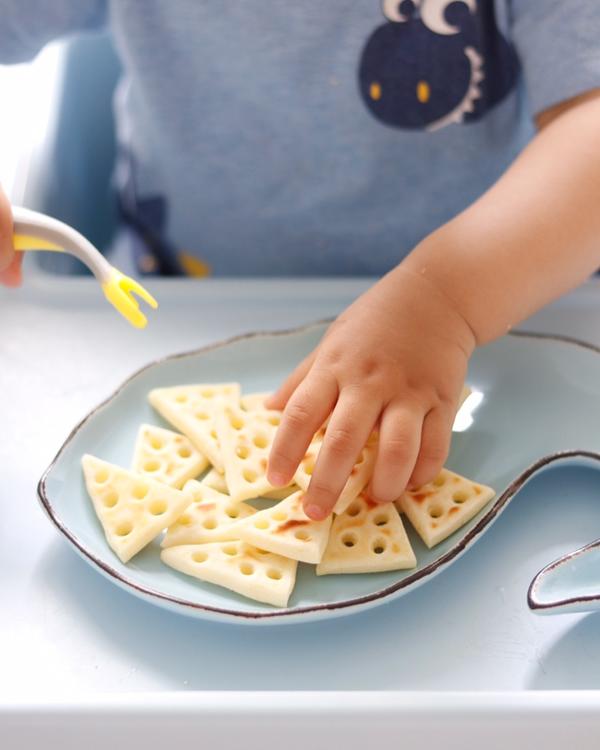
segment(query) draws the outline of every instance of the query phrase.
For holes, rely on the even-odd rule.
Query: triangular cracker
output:
[[[226,480],[224,474],[213,468],[202,478],[201,483],[224,494],[228,494],[228,489]],[[283,499],[296,492],[300,488],[293,483],[285,487],[276,488],[262,494],[260,497],[276,501]]]
[[[221,455],[225,471],[225,479],[231,499],[238,501],[259,497],[274,489],[267,479],[266,474],[269,454],[275,433],[281,418],[281,413],[273,411],[259,411],[247,412],[235,407],[227,406],[216,416],[216,429],[221,451]]]
[[[189,497],[181,491],[109,463],[90,455],[83,455],[82,462],[86,485],[97,515],[103,527],[108,543],[122,561],[126,562],[154,539],[166,527],[174,522],[189,504]]]
[[[286,498],[298,491],[300,489],[299,486],[293,483],[288,486],[274,489],[261,495],[261,497],[271,500],[278,501]]]
[[[297,562],[259,549],[239,541],[172,547],[161,551],[161,558],[164,563],[183,573],[229,589],[249,598],[276,606],[286,607],[295,583]]]
[[[416,566],[416,559],[398,512],[393,504],[376,504],[362,492],[350,505],[344,513],[335,517],[330,531],[328,543],[322,559],[316,568],[317,575],[348,573],[367,573],[412,568]]]
[[[431,482],[413,491],[407,491],[395,502],[406,515],[426,545],[431,548],[449,536],[473,517],[494,497],[495,492],[492,488],[479,484],[443,468],[441,473]]]
[[[153,389],[148,395],[149,402],[163,417],[191,440],[198,450],[203,453],[216,468],[223,469],[214,421],[215,413],[225,404],[239,404],[240,388],[239,383],[225,383],[223,384],[209,384],[187,385]]]
[[[240,402],[241,408],[247,411],[265,411],[266,409],[264,401],[272,394],[268,392],[258,392],[256,393],[246,394],[241,396]]]
[[[184,492],[188,496],[190,504],[183,513],[168,529],[161,546],[165,548],[173,546],[189,544],[196,544],[239,539],[237,528],[242,520],[256,513],[255,509],[243,502],[233,502],[230,497],[196,481],[191,480],[184,486]]]
[[[135,472],[139,473],[178,489],[182,487],[188,480],[196,477],[206,469],[209,463],[207,458],[199,452],[187,437],[178,433],[152,425],[144,424],[139,429],[134,452],[134,456],[131,469]]]
[[[365,487],[370,479],[375,463],[377,448],[377,435],[373,433],[362,450],[342,491],[334,507],[333,512],[338,515],[344,512]],[[302,490],[307,491],[316,461],[323,442],[326,428],[322,428],[315,435],[294,475],[294,481]]]
[[[239,524],[238,532],[241,539],[260,548],[300,561],[311,563],[319,563],[326,547],[332,519],[331,515],[322,521],[313,521],[307,517],[302,508],[302,500],[304,492],[300,490],[274,506],[258,512],[250,518]]]
[[[207,486],[223,494],[228,494],[228,489],[224,474],[224,473],[212,467],[201,480],[200,484]]]

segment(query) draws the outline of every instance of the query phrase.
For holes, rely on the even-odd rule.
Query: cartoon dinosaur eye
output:
[[[421,0],[382,0],[382,11],[385,17],[390,21],[400,23],[408,22],[416,7],[420,6]]]
[[[475,13],[477,4],[477,0],[422,0],[420,7],[420,14],[422,23],[434,33],[442,35],[452,35],[460,32],[459,27],[448,23],[445,17],[446,12],[449,6],[455,3],[461,2],[467,6],[471,13]]]

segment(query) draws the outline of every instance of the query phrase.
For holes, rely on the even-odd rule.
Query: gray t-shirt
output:
[[[154,241],[159,268],[166,263],[192,272],[207,264],[214,274],[384,274],[423,238],[479,197],[502,173],[533,135],[533,115],[553,104],[600,85],[600,0],[327,0],[219,0],[52,0],[0,0],[0,62],[13,62],[31,57],[49,40],[71,32],[109,25],[125,71],[117,96],[118,134],[121,147],[121,193],[125,215]]]

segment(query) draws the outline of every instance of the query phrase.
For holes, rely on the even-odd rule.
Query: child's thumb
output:
[[[18,287],[22,282],[22,276],[21,265],[23,253],[17,251],[14,255],[12,260],[8,267],[0,272],[0,285],[4,285],[10,287]]]
[[[15,253],[13,245],[13,225],[11,208],[8,199],[0,187],[0,283],[12,286],[19,285],[21,278],[21,253]]]

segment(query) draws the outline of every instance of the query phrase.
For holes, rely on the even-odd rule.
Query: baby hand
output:
[[[331,326],[318,346],[288,378],[267,404],[270,408],[285,409],[271,452],[268,470],[269,481],[277,486],[289,483],[314,434],[331,414],[323,442],[304,501],[305,513],[315,520],[325,518],[331,511],[349,476],[356,460],[374,427],[379,431],[378,451],[374,470],[368,491],[375,502],[390,502],[399,497],[407,486],[420,486],[436,476],[448,454],[452,426],[467,368],[468,359],[475,346],[475,338],[470,327],[441,290],[420,275],[399,266],[376,284],[343,312]]]
[[[3,192],[0,187],[0,284],[8,286],[18,286],[21,282],[21,267],[22,253],[15,253],[12,240],[13,228],[12,215],[9,201]]]

